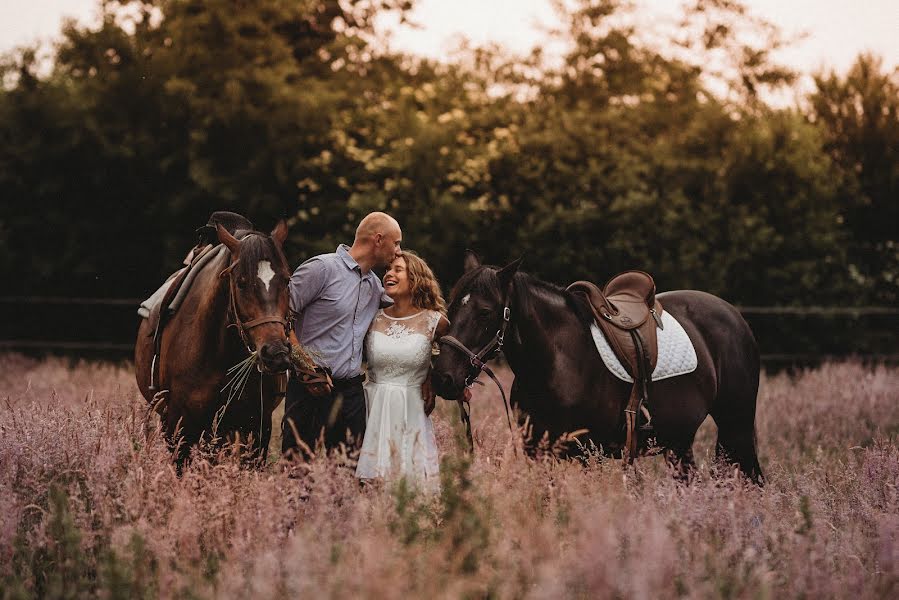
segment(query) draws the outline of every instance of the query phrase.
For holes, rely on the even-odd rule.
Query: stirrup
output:
[[[648,409],[645,405],[641,403],[640,410],[646,420],[639,428],[642,431],[653,431],[654,427],[652,424],[652,417]]]
[[[148,391],[152,393],[158,393],[158,388],[157,384],[158,382],[158,363],[159,353],[154,352],[150,368],[150,380],[148,388]]]

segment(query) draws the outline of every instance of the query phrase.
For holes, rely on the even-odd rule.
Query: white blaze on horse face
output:
[[[466,294],[461,300],[461,305],[463,305],[467,304],[470,299],[471,294]]]
[[[267,292],[268,292],[271,280],[275,274],[271,267],[270,261],[259,261],[258,265],[257,276],[265,286]]]

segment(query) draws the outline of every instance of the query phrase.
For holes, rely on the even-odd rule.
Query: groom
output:
[[[289,288],[291,309],[296,316],[290,342],[308,351],[316,366],[330,371],[333,383],[304,383],[294,376],[289,381],[282,425],[282,453],[296,452],[299,445],[295,432],[309,449],[314,449],[323,431],[325,447],[329,449],[347,441],[351,446],[360,444],[365,430],[366,412],[363,389],[362,358],[363,340],[379,308],[393,303],[385,294],[381,281],[371,269],[389,265],[401,252],[402,233],[397,220],[383,212],[373,212],[359,222],[352,247],[342,243],[334,253],[316,256],[301,264],[292,275]]]

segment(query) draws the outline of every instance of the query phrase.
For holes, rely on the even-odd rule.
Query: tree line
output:
[[[413,1],[261,0],[123,0],[102,3],[103,22],[93,27],[67,23],[46,59],[37,48],[18,48],[0,59],[0,264],[10,293],[123,297],[147,295],[175,267],[193,242],[193,231],[216,209],[245,213],[263,230],[285,217],[292,228],[286,251],[292,264],[351,240],[356,221],[369,210],[387,210],[403,224],[406,243],[427,258],[447,288],[459,274],[463,249],[474,248],[490,263],[525,256],[525,270],[561,285],[577,279],[604,280],[618,271],[635,267],[653,273],[660,289],[698,288],[741,304],[896,304],[899,272],[899,74],[873,55],[860,55],[848,73],[821,72],[814,77],[814,89],[789,108],[766,104],[766,92],[792,85],[797,75],[771,58],[785,42],[779,32],[731,0],[699,0],[684,10],[682,26],[662,45],[624,0],[581,0],[564,8],[560,38],[568,48],[560,61],[548,60],[539,49],[527,56],[512,56],[494,48],[471,48],[447,63],[387,51],[373,24],[384,11],[409,15]]]

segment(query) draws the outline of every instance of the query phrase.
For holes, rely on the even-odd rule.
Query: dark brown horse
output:
[[[613,376],[600,358],[589,329],[594,317],[577,296],[519,271],[517,262],[501,269],[481,265],[474,255],[466,256],[466,270],[452,292],[447,314],[451,324],[447,333],[476,354],[498,337],[504,337],[501,347],[515,376],[509,400],[521,410],[520,421],[529,415],[534,439],[546,434],[553,440],[565,433],[586,430],[580,441],[588,438],[610,455],[620,455],[625,441],[624,412],[632,385]],[[759,352],[751,330],[735,308],[716,296],[697,291],[673,291],[657,295],[664,308],[684,327],[695,347],[699,366],[691,373],[651,383],[650,402],[655,441],[665,451],[667,460],[684,475],[694,466],[692,448],[695,433],[708,414],[718,426],[717,457],[735,463],[750,480],[760,482],[763,478],[756,451],[755,414],[760,368]],[[455,400],[480,369],[463,350],[444,342],[432,376],[437,394]],[[504,306],[509,307],[505,336],[500,336]],[[646,450],[647,439],[640,439],[640,450]]]
[[[224,439],[252,442],[252,449],[264,458],[271,434],[271,414],[280,399],[274,392],[276,377],[284,377],[289,365],[290,344],[288,338],[288,283],[290,274],[282,248],[288,229],[282,220],[270,235],[257,232],[238,232],[236,238],[221,226],[217,226],[218,239],[229,250],[217,254],[201,268],[178,310],[168,322],[162,334],[158,380],[160,393],[150,390],[151,370],[154,349],[150,320],[144,319],[139,328],[135,352],[136,379],[141,392],[159,414],[167,441],[180,449],[175,457],[180,466],[191,448],[204,435],[214,434]],[[238,372],[227,373],[231,367],[251,357],[241,371],[246,378],[233,381]]]

